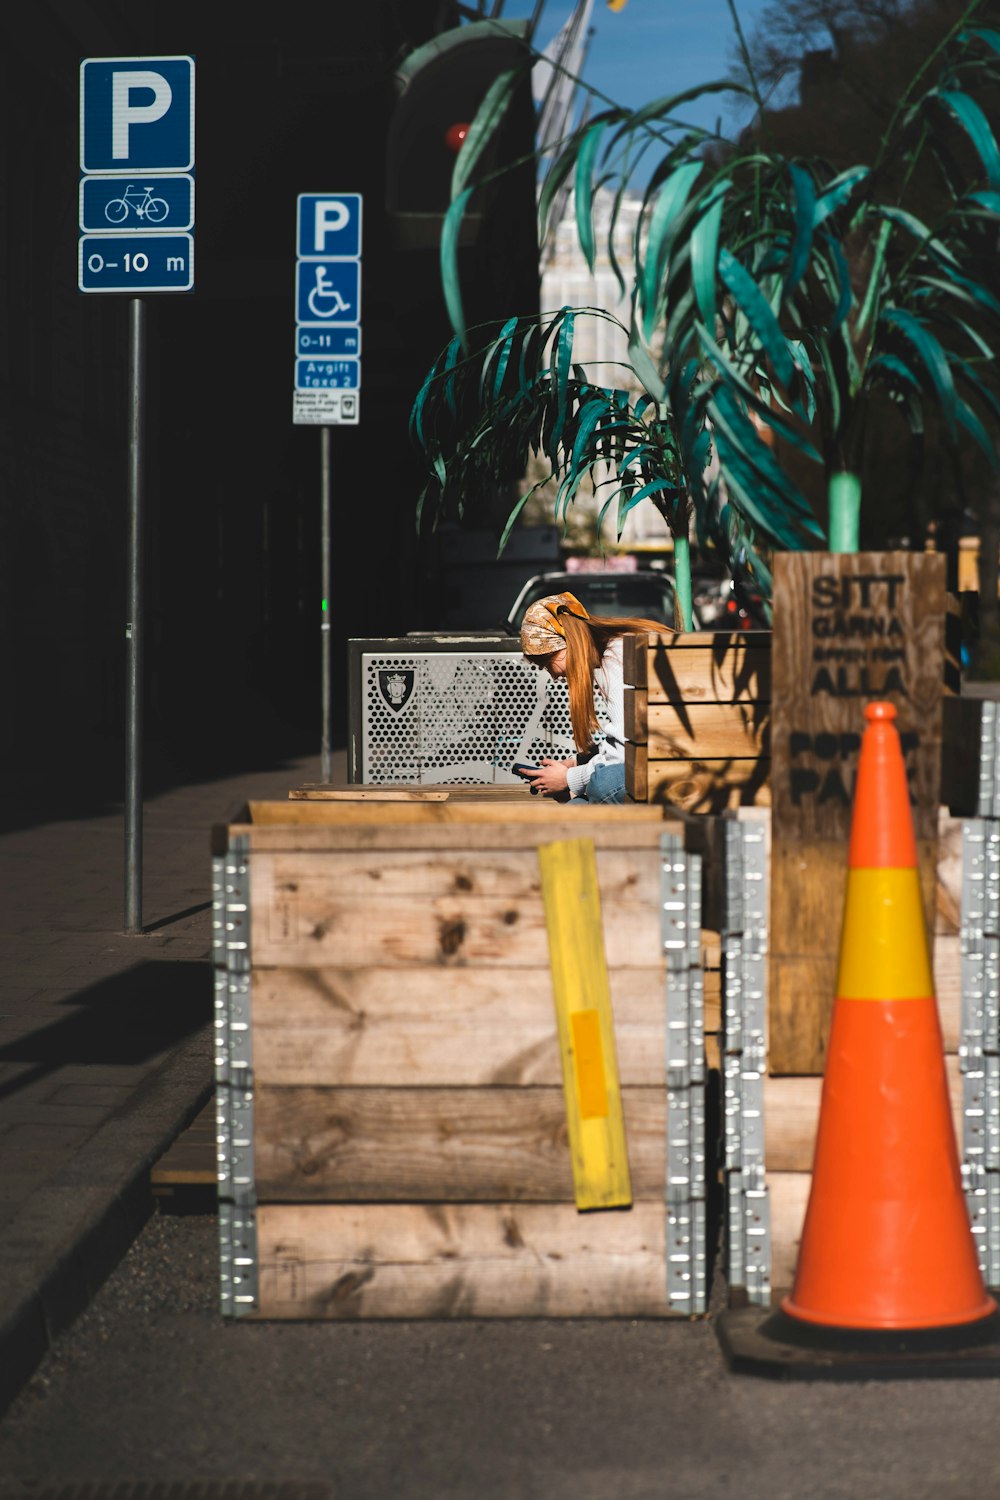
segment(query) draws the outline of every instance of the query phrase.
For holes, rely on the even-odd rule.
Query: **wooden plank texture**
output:
[[[301,903],[311,903],[346,895],[389,903],[465,895],[516,901],[541,901],[542,881],[535,849],[469,851],[429,850],[342,850],[333,861],[318,852],[290,852],[273,860],[273,879],[278,885],[293,886]],[[597,854],[597,873],[603,898],[645,902],[656,911],[659,899],[660,861],[657,846],[642,851],[599,850]],[[265,862],[254,860],[254,877]]]
[[[516,977],[496,968],[434,966],[411,967],[307,968],[257,969],[253,980],[254,1070],[257,1083],[282,1085],[419,1086],[562,1086],[562,1072],[549,967],[518,969]],[[664,1083],[664,974],[660,965],[646,969],[616,969],[609,974],[620,1074],[624,1084],[655,1087]],[[706,1014],[719,1018],[718,970],[706,977]]]
[[[601,902],[594,846],[589,840],[560,840],[538,850],[549,945],[553,994],[562,1063],[567,1130],[576,1202],[578,1209],[628,1207],[632,1197],[603,932]]]
[[[455,824],[470,828],[480,825],[495,825],[501,828],[516,824],[536,825],[545,820],[555,824],[571,816],[564,804],[548,799],[530,796],[529,792],[510,803],[487,798],[468,801],[410,800],[386,803],[380,800],[318,800],[252,801],[248,804],[251,823],[256,826],[277,825],[297,828],[305,825],[342,828],[393,825],[418,825],[427,829]],[[617,820],[640,822],[651,817],[644,809],[595,805],[587,807],[584,817],[598,824]],[[550,827],[548,838],[556,836]]]
[[[650,703],[644,690],[625,688],[624,717],[626,739],[631,743],[648,745],[649,759],[710,759],[755,757],[768,753],[770,705],[766,702],[722,704],[708,703]]]
[[[509,967],[543,967],[549,959],[543,904],[535,894],[482,894],[458,889],[449,894],[426,894],[419,890],[384,901],[366,890],[342,889],[329,864],[310,853],[273,855],[255,851],[253,858],[251,937],[253,966],[362,966],[376,959],[380,965],[446,964]],[[617,898],[612,892],[605,904],[605,937],[608,961],[614,967],[654,967],[660,960],[659,923],[649,901]]]
[[[657,849],[663,832],[683,832],[681,823],[672,819],[668,808],[625,805],[568,809],[562,804],[552,804],[561,808],[562,820],[542,817],[532,823],[427,825],[421,823],[400,825],[381,819],[366,825],[312,824],[235,824],[219,830],[223,849],[231,837],[243,837],[250,852],[340,852],[348,850],[445,850],[467,852],[488,850],[533,849],[564,833],[593,838],[599,849]],[[643,818],[638,824],[632,816],[638,812]],[[610,813],[619,815],[619,820],[605,816]],[[299,807],[322,805],[299,803]]]
[[[741,806],[768,806],[770,802],[769,758],[763,756],[745,759],[689,760],[653,760],[648,758],[645,746],[626,744],[626,790],[638,800],[643,799],[681,812],[718,815]]]
[[[646,681],[649,703],[767,701],[771,699],[771,632],[752,632],[728,636],[721,633],[712,639],[709,645],[694,649],[660,644],[648,648]]]
[[[772,1303],[776,1303],[792,1289],[811,1183],[810,1172],[788,1173],[767,1173],[766,1177],[769,1199],[771,1238],[771,1273]]]
[[[768,631],[736,631],[713,631],[671,632],[626,635],[623,639],[624,676],[626,684],[640,687],[651,686],[647,674],[649,664],[658,652],[677,653],[677,671],[695,675],[693,680],[700,680],[713,673],[718,677],[723,674],[725,661],[731,660],[743,667],[747,653],[767,652],[771,646],[772,633]],[[683,666],[686,658],[697,665],[690,668]]]
[[[648,779],[648,758],[646,746],[626,742],[625,749],[625,781],[626,795],[641,805],[647,801],[649,784]]]
[[[579,1214],[572,1204],[352,1205],[262,1205],[257,1214],[260,1273],[259,1318],[310,1319],[505,1317],[675,1317],[665,1298],[665,1216],[662,1203],[637,1204],[627,1213]]]
[[[494,1200],[575,1201],[564,1096],[561,1088],[405,1089],[279,1088],[261,1085],[254,1100],[257,1188],[259,1201],[346,1201]],[[624,1090],[623,1103],[635,1197],[663,1201],[666,1146],[666,1094],[664,1088]]]
[[[769,740],[770,705],[766,703],[717,704],[713,703],[686,703],[678,705],[655,704],[649,705],[646,729],[649,761],[668,759],[743,759],[768,754]]]
[[[935,943],[933,965],[936,994],[946,1053],[957,1051],[960,1037],[961,1011],[961,938],[957,935],[937,936]]]

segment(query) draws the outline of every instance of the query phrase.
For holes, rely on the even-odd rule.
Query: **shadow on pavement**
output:
[[[70,749],[61,746],[62,754],[45,747],[19,765],[4,770],[8,787],[16,787],[16,794],[0,799],[0,835],[55,821],[82,819],[120,814],[124,805],[126,778],[124,743],[118,737],[93,735],[76,739]],[[146,801],[179,787],[280,771],[306,756],[320,755],[319,732],[274,722],[255,725],[253,733],[237,739],[206,733],[202,740],[184,745],[149,742],[144,747],[141,770],[142,792]]]
[[[191,1035],[212,1019],[213,993],[211,964],[203,961],[148,960],[90,986],[62,1003],[73,1009],[63,1018],[0,1047],[0,1062],[26,1065],[24,1071],[0,1085],[0,1100],[10,1096],[66,1066],[134,1066],[144,1064]]]

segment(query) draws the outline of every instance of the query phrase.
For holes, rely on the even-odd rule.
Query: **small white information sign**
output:
[[[293,420],[296,425],[357,425],[359,421],[359,393],[355,391],[321,389],[304,391],[297,390],[294,394]]]

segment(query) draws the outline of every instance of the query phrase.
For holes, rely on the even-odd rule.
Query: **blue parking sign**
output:
[[[194,164],[194,59],[188,56],[127,58],[90,58],[81,63],[80,106],[80,161],[82,172],[189,172]]]
[[[292,419],[295,424],[330,426],[359,424],[361,330],[360,326],[362,195],[355,192],[299,193],[296,206],[296,353]]]
[[[297,322],[331,324],[342,323],[355,324],[359,322],[360,265],[358,261],[321,260],[317,261],[298,261],[296,269]]]
[[[362,199],[359,193],[337,194],[299,194],[298,199],[297,240],[297,254],[299,258],[344,257],[358,257],[361,252],[361,219]]]

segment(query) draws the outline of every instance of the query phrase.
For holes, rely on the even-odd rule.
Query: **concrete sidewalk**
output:
[[[124,936],[124,834],[121,808],[85,817],[40,823],[0,836],[0,1412],[7,1407],[57,1335],[81,1310],[130,1244],[153,1208],[148,1169],[206,1101],[212,1088],[211,877],[209,838],[212,824],[227,821],[248,798],[286,798],[291,787],[320,777],[319,754],[233,777],[173,788],[147,801],[144,812],[143,935]],[[334,760],[334,780],[345,780],[344,752]]]

